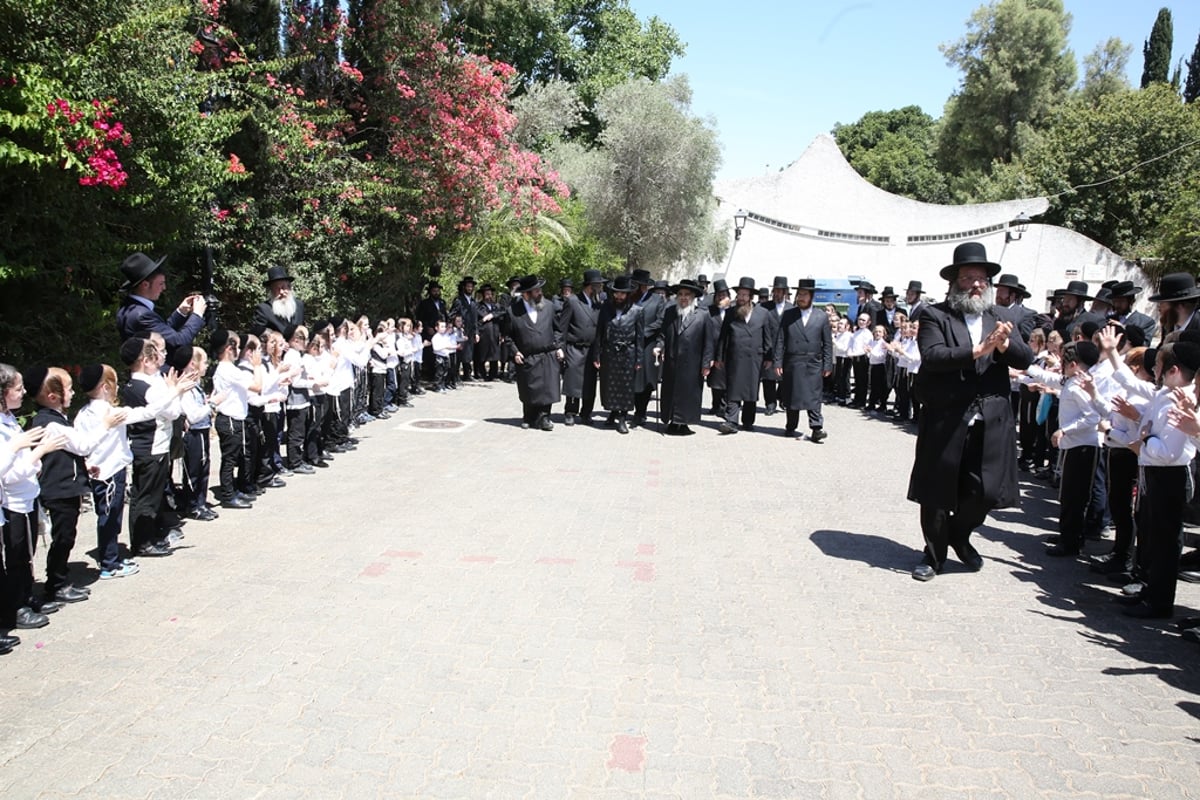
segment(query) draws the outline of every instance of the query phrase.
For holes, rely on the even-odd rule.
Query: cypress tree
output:
[[[1190,59],[1187,63],[1187,77],[1183,91],[1183,97],[1186,103],[1193,103],[1200,95],[1200,39],[1199,37]]]
[[[1144,68],[1141,80],[1141,88],[1145,88],[1154,82],[1168,83],[1173,39],[1172,14],[1166,7],[1160,9],[1148,40],[1144,44]]]

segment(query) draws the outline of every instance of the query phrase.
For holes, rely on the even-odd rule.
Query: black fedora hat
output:
[[[476,279],[472,276],[464,276],[459,282],[459,286],[463,286],[467,284],[476,284]]]
[[[506,282],[506,286],[511,288],[514,284],[518,284],[521,282],[521,278],[517,276],[514,276],[509,278]]]
[[[1023,284],[1018,283],[1015,289],[1021,294],[1023,299],[1032,297],[1032,293],[1028,291],[1027,287]]]
[[[262,282],[265,287],[276,281],[283,280],[290,282],[294,281],[294,277],[289,274],[286,268],[279,266],[271,266],[268,270],[266,279]]]
[[[856,288],[868,294],[874,294],[878,291],[871,281],[863,280],[858,283]]]
[[[917,280],[913,280],[909,282],[906,292],[915,292],[919,294],[923,294],[924,292],[922,282]]]
[[[753,294],[757,293],[758,289],[756,288],[754,279],[750,277],[742,277],[735,288],[738,290],[748,290]]]
[[[788,289],[790,288],[788,280],[785,276],[774,276],[772,289]]]
[[[485,293],[490,291],[494,293],[495,289],[491,283],[486,283],[481,286],[480,290],[481,294]]]
[[[883,291],[880,295],[881,299],[892,298],[897,298],[898,296],[895,292],[892,286],[885,286]]]
[[[804,291],[815,292],[816,288],[816,282],[814,278],[809,277],[809,278],[799,278],[797,284],[794,288],[798,291]]]
[[[635,269],[631,276],[632,283],[648,286],[652,285],[653,280],[649,271],[644,269]]]
[[[1160,282],[1158,292],[1148,298],[1152,302],[1169,302],[1194,299],[1200,296],[1200,290],[1196,285],[1195,276],[1190,273],[1177,272],[1164,275]]]
[[[707,285],[709,282],[708,275],[701,273],[696,277],[695,282],[702,285]]]
[[[1111,287],[1111,296],[1114,298],[1130,298],[1134,297],[1142,291],[1142,287],[1138,286],[1131,281],[1119,281]]]
[[[582,284],[585,285],[604,284],[604,279],[600,271],[592,269],[584,270]]]
[[[729,292],[730,289],[727,282],[723,279],[715,279],[712,284],[712,289],[714,294],[721,292]]]
[[[994,283],[995,286],[1001,286],[1015,290],[1020,291],[1021,285],[1017,276],[1013,274],[1002,274]]]
[[[568,277],[565,277],[559,280],[559,288],[574,288],[574,284],[572,279]]]
[[[1112,293],[1110,288],[1102,286],[1097,292],[1093,300],[1104,304],[1111,305]]]
[[[611,292],[629,293],[633,291],[633,286],[631,277],[627,275],[618,275],[612,282],[609,288]]]
[[[1088,294],[1089,290],[1088,284],[1083,281],[1075,280],[1077,281],[1069,281],[1066,288],[1062,291],[1064,295],[1072,295],[1077,296],[1084,300],[1090,300],[1094,298]]]
[[[654,281],[653,288],[656,290],[670,290],[670,283],[665,280],[662,279]]]
[[[519,285],[516,290],[522,294],[540,288],[545,285],[545,281],[537,276],[530,274],[519,279]]]
[[[679,283],[670,287],[673,293],[677,293],[681,290],[686,290],[698,297],[704,293],[698,282],[688,279],[682,279]]]
[[[941,269],[939,274],[944,280],[952,281],[956,279],[958,270],[964,266],[980,266],[985,268],[989,278],[993,278],[1000,272],[1001,268],[999,264],[988,260],[985,246],[978,242],[966,242],[957,246],[953,253],[952,263]]]
[[[135,286],[161,269],[161,266],[165,260],[165,256],[156,261],[141,252],[137,252],[127,257],[121,265],[120,269],[125,279],[120,289],[125,290]]]

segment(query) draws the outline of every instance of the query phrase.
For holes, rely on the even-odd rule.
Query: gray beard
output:
[[[969,290],[961,290],[955,287],[948,293],[947,302],[950,309],[963,315],[980,315],[992,305],[994,300],[994,290],[990,287],[985,289],[979,297],[975,298],[971,297]]]
[[[736,310],[739,316],[746,320],[747,320],[751,317],[754,307],[752,303],[748,303],[745,305],[736,307]]]
[[[291,321],[294,317],[297,310],[295,295],[290,295],[285,299],[278,299],[271,301],[271,306],[274,313],[282,319]]]

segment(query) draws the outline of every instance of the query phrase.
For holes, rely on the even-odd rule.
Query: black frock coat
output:
[[[765,363],[773,360],[774,340],[774,326],[771,312],[759,306],[753,306],[749,319],[743,319],[735,307],[731,307],[725,314],[718,343],[716,359],[725,366],[726,401],[735,403],[757,401],[760,378]]]
[[[714,346],[710,325],[710,317],[706,309],[696,308],[682,320],[677,305],[671,305],[665,311],[662,325],[655,344],[662,352],[661,418],[665,422],[680,424],[693,424],[700,422],[704,385],[704,369],[713,362]]]
[[[644,309],[633,304],[617,319],[615,305],[610,299],[602,308],[599,314],[596,337],[592,349],[591,361],[599,361],[600,397],[602,407],[610,411],[629,411],[633,409],[637,375],[641,370],[641,354],[645,348]]]
[[[520,401],[526,405],[552,405],[560,400],[560,366],[556,351],[562,347],[562,338],[553,302],[546,299],[535,323],[526,310],[523,298],[519,297],[512,302],[506,319],[508,332],[518,353],[523,356],[523,363],[516,365],[516,379]]]
[[[591,347],[595,340],[600,312],[600,307],[598,303],[589,302],[585,296],[572,295],[563,299],[560,324],[564,332],[565,338],[563,372],[563,394],[569,397],[582,397],[584,385],[585,368],[590,356]]]
[[[807,325],[803,324],[801,308],[790,308],[782,315],[774,346],[774,365],[782,366],[783,374],[780,380],[780,401],[784,408],[791,410],[818,410],[821,406],[823,395],[823,373],[832,371],[833,366],[831,329],[828,316],[822,309],[811,308]]]
[[[485,362],[500,361],[500,323],[503,316],[501,307],[493,302],[480,302],[477,309],[479,322],[478,330],[480,339],[476,346],[475,355],[478,361]],[[485,321],[483,318],[492,313],[492,319]]]
[[[641,368],[635,377],[635,392],[643,392],[654,387],[660,379],[659,367],[655,362],[653,351],[653,344],[663,324],[663,317],[668,303],[661,295],[652,292],[638,305],[642,310],[644,344],[642,349],[640,361]]]
[[[968,421],[977,414],[982,418],[974,424],[983,426],[983,452],[982,479],[984,498],[991,509],[1015,506],[1019,499],[1016,444],[1008,368],[1026,369],[1033,360],[1033,354],[1016,329],[1020,318],[1008,309],[992,305],[983,315],[982,333],[985,339],[1001,320],[1015,325],[1006,352],[997,351],[977,360],[972,358],[972,342],[963,316],[950,310],[945,302],[925,309],[917,338],[922,362],[915,388],[922,404],[907,499],[945,511],[957,510],[960,467],[968,431]]]

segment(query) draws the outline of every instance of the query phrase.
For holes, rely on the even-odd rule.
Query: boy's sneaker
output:
[[[113,570],[101,570],[99,577],[102,581],[130,576],[140,571],[138,566],[131,562],[125,561]]]

